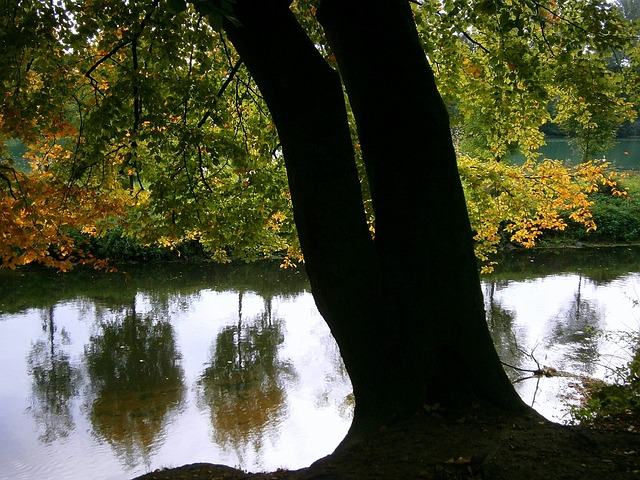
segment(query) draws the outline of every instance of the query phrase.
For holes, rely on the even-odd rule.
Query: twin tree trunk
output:
[[[368,432],[392,418],[417,411],[427,402],[462,408],[482,401],[509,410],[521,411],[525,408],[503,371],[488,332],[469,222],[449,129],[448,116],[418,38],[410,6],[406,0],[322,0],[317,14],[339,66],[340,75],[323,59],[289,9],[287,0],[236,0],[235,7],[240,26],[227,25],[226,32],[260,88],[278,130],[288,174],[295,219],[315,301],[336,340],[353,385],[356,406],[350,436]],[[371,238],[365,216],[343,94],[343,83],[355,117],[375,213],[375,240]]]

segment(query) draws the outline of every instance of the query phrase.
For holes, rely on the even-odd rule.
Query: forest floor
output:
[[[537,416],[511,416],[479,408],[471,411],[453,413],[440,411],[424,412],[404,421],[384,427],[367,439],[319,460],[308,467],[296,471],[282,470],[265,473],[248,473],[225,466],[206,464],[196,464],[148,473],[135,480],[332,480],[337,479],[378,480],[539,480],[640,480],[640,418],[627,418],[622,425],[618,422],[607,423],[597,429],[553,424]]]

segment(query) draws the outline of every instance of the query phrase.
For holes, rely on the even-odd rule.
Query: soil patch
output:
[[[225,466],[206,464],[196,464],[149,473],[135,480],[332,480],[336,479],[397,480],[421,479],[426,480],[533,480],[640,480],[640,434],[630,432],[562,426],[548,422],[537,416],[514,416],[477,409],[472,411],[451,413],[445,412],[427,412],[382,428],[362,441],[341,449],[303,469],[292,471],[286,470],[264,473],[248,473]]]

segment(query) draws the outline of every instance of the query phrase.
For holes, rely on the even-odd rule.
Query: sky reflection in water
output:
[[[73,285],[49,273],[1,273],[0,301],[0,477],[19,479],[126,479],[153,469],[202,461],[225,464],[253,471],[303,467],[331,452],[347,431],[353,407],[349,382],[330,333],[315,308],[305,280],[301,276],[256,270],[221,274],[217,268],[205,273],[202,268],[154,272],[133,272],[130,279],[90,276]],[[578,273],[542,274],[514,280],[488,277],[483,283],[489,323],[503,361],[522,368],[536,368],[536,362],[576,374],[603,376],[609,367],[625,360],[602,332],[613,330],[638,331],[640,274],[617,274],[606,280],[594,280]],[[551,419],[562,420],[558,397],[575,378],[561,378],[522,381],[517,385],[522,397]],[[159,280],[139,280],[155,275]]]

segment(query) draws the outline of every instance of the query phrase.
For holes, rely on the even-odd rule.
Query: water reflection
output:
[[[496,292],[508,286],[508,282],[494,279],[483,284],[486,316],[491,335],[498,354],[504,363],[517,367],[522,366],[523,360],[523,351],[519,348],[513,324],[516,316],[514,311],[504,307],[496,297]],[[517,378],[516,371],[512,369],[507,370],[513,379]]]
[[[43,442],[48,443],[67,437],[75,425],[71,411],[72,401],[78,394],[81,377],[80,370],[77,366],[72,365],[69,354],[64,351],[64,346],[70,344],[69,333],[63,328],[58,331],[55,320],[55,311],[54,306],[42,311],[42,328],[45,338],[38,339],[33,343],[27,359],[27,367],[32,380],[32,391],[30,411],[35,418],[40,431],[39,438]]]
[[[505,368],[525,401],[547,417],[560,422],[567,420],[567,403],[576,402],[576,396],[571,396],[571,385],[584,376],[604,377],[614,367],[622,364],[621,357],[613,354],[620,349],[605,333],[618,330],[639,331],[637,305],[628,298],[639,279],[638,275],[613,275],[608,269],[596,270],[595,281],[584,273],[540,276],[530,275],[518,281],[493,278],[483,284],[488,319],[496,347],[503,362],[515,368]],[[531,373],[546,366],[557,371],[552,378],[540,378]]]
[[[264,307],[260,313],[247,319],[243,318],[243,291],[238,292],[237,323],[223,328],[217,335],[210,352],[210,361],[198,381],[198,398],[200,407],[209,409],[214,442],[224,447],[232,447],[241,460],[246,445],[251,445],[255,452],[259,453],[263,443],[273,432],[284,414],[286,387],[296,378],[292,364],[279,358],[278,351],[284,340],[281,323],[282,319],[274,315],[272,298],[264,299]]]
[[[130,307],[108,319],[101,320],[98,326],[98,332],[90,337],[89,343],[85,348],[85,357],[89,382],[85,399],[94,433],[108,442],[127,465],[134,466],[142,460],[147,463],[159,439],[163,437],[163,430],[171,416],[179,410],[183,400],[185,388],[178,349],[174,338],[174,329],[167,319],[137,314],[135,298]]]
[[[578,373],[593,375],[600,355],[598,347],[600,327],[604,320],[604,314],[598,303],[583,296],[582,290],[586,279],[580,274],[577,278],[577,285],[569,303],[560,310],[553,320],[551,330],[545,340],[547,348],[551,349],[556,345],[562,345],[565,351],[564,358],[556,367]]]
[[[348,428],[353,407],[349,381],[331,334],[315,308],[304,276],[276,269],[163,268],[134,272],[127,278],[85,272],[57,278],[47,271],[24,274],[0,271],[0,408],[0,471],[9,478],[124,480],[158,467],[204,461],[228,464],[252,471],[302,467],[331,452]],[[621,252],[617,261],[598,253],[580,252],[573,267],[567,255],[533,253],[529,258],[513,258],[515,268],[483,279],[488,324],[502,361],[524,370],[546,365],[578,375],[601,375],[616,347],[603,332],[614,330],[638,331],[635,285],[640,281],[640,274],[628,272],[629,265],[640,265],[640,252]],[[548,417],[557,419],[561,404],[557,394],[566,390],[567,378],[530,379],[516,384],[521,395]],[[514,381],[528,374],[510,369]]]

